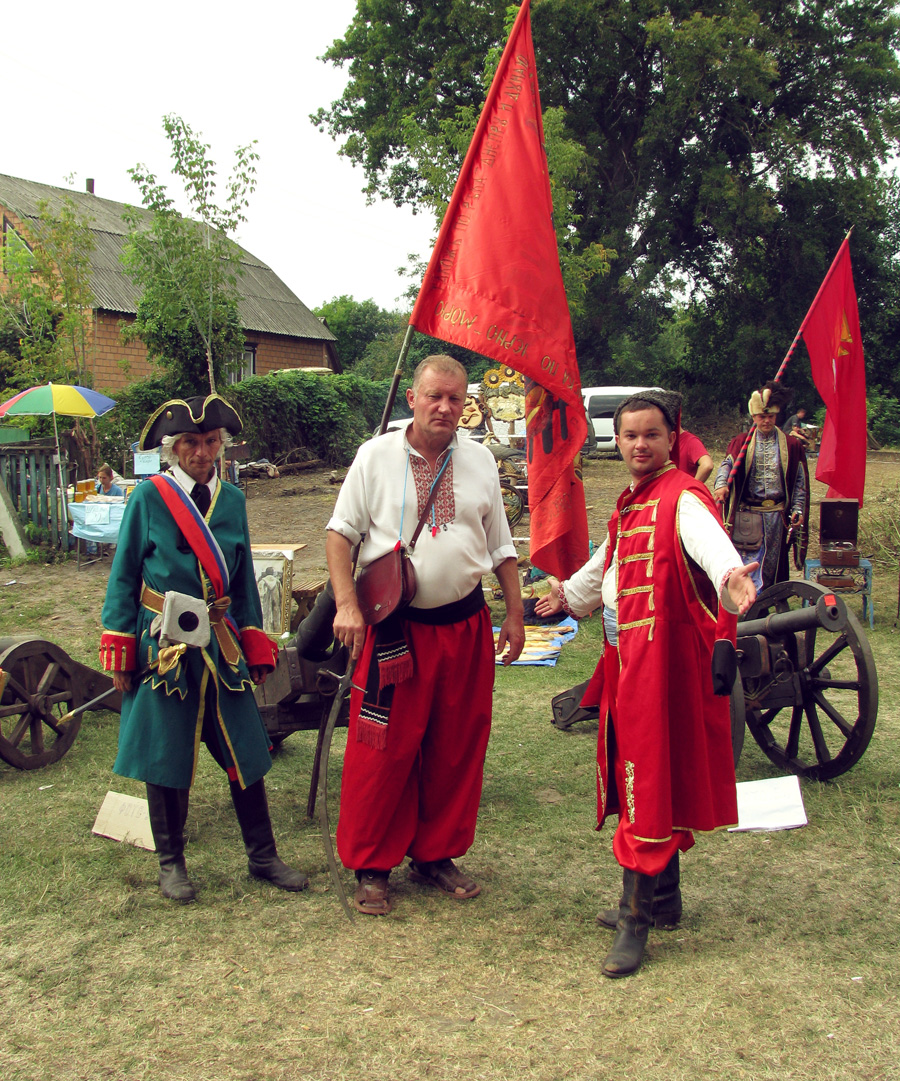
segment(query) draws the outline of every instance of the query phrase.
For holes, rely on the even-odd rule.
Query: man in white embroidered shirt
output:
[[[407,396],[414,418],[406,430],[390,432],[361,446],[343,486],[327,528],[326,553],[336,602],[335,635],[358,661],[351,698],[351,718],[344,764],[337,842],[342,861],[358,875],[354,906],[364,914],[383,915],[390,911],[389,874],[408,855],[410,877],[459,900],[477,896],[481,887],[453,863],[473,843],[491,715],[494,662],[493,636],[481,578],[492,570],[502,587],[507,612],[496,647],[506,664],[516,659],[524,646],[523,612],[514,547],[504,510],[494,458],[486,448],[456,431],[464,405],[468,378],[464,367],[449,356],[430,356],[419,364]],[[356,594],[352,573],[352,549],[362,540],[359,562],[363,567],[411,539],[434,487],[437,493],[411,557],[418,587],[410,606],[374,627],[366,627]]]

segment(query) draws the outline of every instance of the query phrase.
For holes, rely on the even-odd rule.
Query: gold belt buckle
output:
[[[761,505],[762,509],[767,510],[773,509],[776,505],[776,501],[772,499],[764,499]]]

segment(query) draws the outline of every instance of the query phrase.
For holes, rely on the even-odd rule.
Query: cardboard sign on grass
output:
[[[119,841],[123,841],[150,851],[156,851],[151,830],[147,800],[115,792],[109,791],[106,795],[99,811],[92,830],[94,834]]]

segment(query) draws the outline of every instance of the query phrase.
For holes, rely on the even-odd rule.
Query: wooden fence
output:
[[[4,482],[13,504],[23,522],[29,522],[39,529],[41,538],[47,539],[52,546],[67,550],[75,543],[69,532],[67,514],[66,491],[59,488],[59,472],[56,463],[56,448],[52,441],[35,441],[25,444],[0,444],[0,477]]]

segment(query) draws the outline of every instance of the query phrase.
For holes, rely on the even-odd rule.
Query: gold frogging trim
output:
[[[600,813],[602,816],[605,812],[607,800],[605,785],[603,779],[602,772],[599,762],[596,767],[599,796]]]
[[[646,626],[650,627],[650,632],[648,636],[649,641],[653,641],[653,631],[655,624],[655,615],[644,619],[618,625],[618,629],[619,635],[625,631]]]
[[[624,764],[625,770],[626,792],[626,803],[629,820],[633,825],[635,814],[634,784],[635,776],[635,767],[633,762],[626,760]]]
[[[654,594],[654,588],[652,584],[651,585],[632,587],[620,590],[617,595],[618,599],[639,594],[649,594],[648,599],[648,611],[655,611]]]

